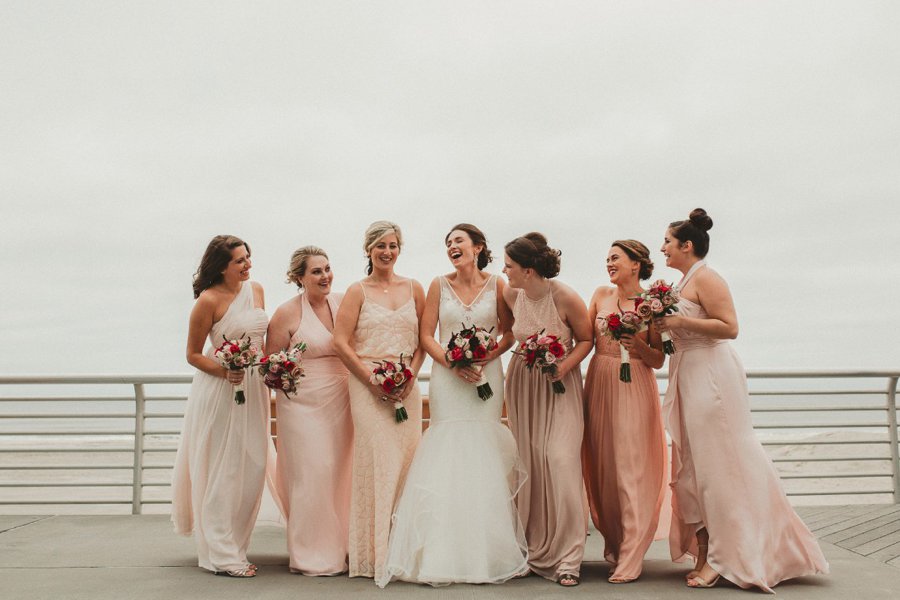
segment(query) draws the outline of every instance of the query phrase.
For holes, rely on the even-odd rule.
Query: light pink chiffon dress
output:
[[[213,571],[242,570],[248,565],[247,550],[260,505],[271,441],[269,433],[270,395],[256,369],[248,369],[244,378],[245,404],[237,405],[234,401],[234,389],[227,380],[198,370],[194,376],[187,402],[183,428],[174,466],[172,490],[173,498],[171,519],[178,534],[195,536],[200,567]],[[264,310],[255,307],[252,286],[247,280],[219,322],[214,323],[209,335],[210,345],[205,354],[214,360],[213,351],[225,338],[236,339],[245,334],[261,349],[268,321]]]
[[[605,559],[615,567],[610,576],[624,580],[635,580],[642,573],[643,557],[657,535],[660,513],[667,489],[668,453],[661,415],[659,393],[653,370],[635,355],[631,357],[631,383],[619,381],[620,354],[619,343],[598,334],[594,354],[587,370],[584,397],[585,433],[582,456],[585,482],[593,522],[605,539]]]
[[[510,361],[505,387],[510,427],[516,440],[520,459],[528,476],[516,499],[520,517],[524,525],[531,570],[546,578],[555,581],[563,574],[579,575],[586,537],[581,460],[581,448],[583,431],[582,382],[579,369],[572,369],[562,380],[566,390],[563,394],[554,394],[549,378],[538,370],[528,371],[522,357],[516,354]],[[547,334],[557,335],[569,351],[573,347],[571,330],[559,317],[551,292],[537,300],[531,300],[520,289],[513,310],[514,318],[513,335],[521,343],[529,336],[542,330]]]
[[[303,340],[309,348],[303,355],[304,376],[295,394],[277,393],[278,452],[275,487],[287,521],[287,541],[291,570],[308,575],[333,575],[347,571],[353,430],[350,409],[347,370],[335,353],[332,334],[315,313],[304,295],[299,296],[302,307],[301,321],[290,342],[291,346]],[[333,293],[326,298],[332,315],[337,315],[340,296]]]
[[[726,341],[683,330],[673,330],[676,352],[671,361],[668,387],[663,409],[666,426],[672,439],[673,514],[670,547],[673,559],[678,560],[697,553],[696,531],[706,526],[709,534],[708,563],[724,578],[743,588],[754,586],[768,592],[779,582],[789,578],[828,572],[828,565],[815,538],[790,505],[773,464],[756,437],[752,426],[745,370],[739,357]],[[678,305],[681,315],[694,318],[708,318],[701,306],[683,297]],[[685,286],[694,273],[689,272],[679,287]]]
[[[382,579],[387,552],[393,511],[422,433],[422,402],[417,383],[404,402],[409,418],[404,423],[395,423],[393,403],[381,401],[380,397],[371,393],[370,388],[355,377],[349,377],[351,411],[354,430],[349,550],[349,575]],[[418,322],[411,281],[410,296],[407,302],[395,310],[391,310],[367,298],[363,300],[354,334],[355,350],[360,359],[374,368],[372,361],[398,360],[402,353],[407,364],[418,345]]]

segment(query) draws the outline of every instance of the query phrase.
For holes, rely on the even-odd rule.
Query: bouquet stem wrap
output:
[[[631,381],[631,373],[630,356],[628,351],[624,346],[620,345],[620,360],[621,358],[619,374],[619,380],[623,382],[630,383]]]
[[[395,420],[398,424],[408,420],[408,415],[407,411],[405,407],[401,401],[394,401],[395,416]]]
[[[246,398],[244,390],[243,383],[238,384],[234,384],[232,385],[234,392],[234,402],[238,405],[242,405],[246,403]]]
[[[552,381],[552,388],[553,392],[557,394],[561,394],[565,393],[566,389],[562,381]],[[551,375],[556,375],[557,370],[554,364],[551,371]]]
[[[675,350],[675,346],[670,335],[668,331],[663,331],[661,334],[663,345],[663,352],[668,355],[674,354]]]
[[[484,365],[471,365],[480,375],[479,380],[475,382],[476,388],[479,398],[485,401],[493,397],[493,391],[484,373]]]

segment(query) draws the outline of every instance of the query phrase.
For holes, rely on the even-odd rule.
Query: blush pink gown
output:
[[[631,357],[632,382],[619,382],[620,353],[619,343],[597,334],[595,352],[588,367],[584,395],[585,433],[582,456],[585,482],[593,522],[605,539],[605,559],[614,566],[613,577],[628,580],[637,579],[642,571],[643,558],[656,536],[667,485],[667,447],[661,415],[659,393],[653,370],[637,357]]]
[[[353,436],[348,387],[348,371],[334,351],[332,334],[318,318],[305,296],[301,294],[302,314],[300,323],[290,342],[291,346],[303,340],[309,348],[303,355],[304,376],[295,394],[287,395],[281,391],[276,393],[278,434],[275,487],[287,521],[287,541],[291,570],[308,575],[332,575],[347,572],[351,470]],[[335,293],[326,297],[332,314],[336,316],[340,299]]]
[[[676,352],[671,361],[668,387],[663,410],[666,426],[672,439],[673,514],[670,547],[673,559],[678,560],[697,553],[696,531],[705,526],[709,533],[708,563],[722,576],[742,588],[754,586],[768,592],[779,582],[789,578],[828,572],[828,565],[815,538],[790,505],[773,464],[756,437],[752,426],[745,370],[739,357],[727,342],[683,330],[673,330]],[[680,315],[696,318],[709,317],[700,306],[683,297],[679,303]],[[691,276],[690,272],[681,283],[682,288]]]
[[[195,373],[187,401],[184,424],[174,466],[172,490],[173,498],[171,518],[177,533],[195,537],[200,567],[213,571],[241,570],[248,566],[247,551],[262,497],[267,461],[272,442],[269,433],[270,395],[256,369],[248,369],[244,378],[245,404],[236,405],[233,387],[226,379],[213,376],[199,370]],[[214,360],[213,353],[225,338],[236,339],[245,333],[261,349],[268,322],[264,309],[254,307],[252,284],[247,280],[221,319],[214,324],[209,335],[211,345],[204,354]]]
[[[392,514],[421,436],[422,403],[417,383],[404,403],[410,418],[402,423],[395,423],[393,403],[384,402],[355,377],[349,377],[351,411],[354,431],[349,549],[349,575],[382,579],[387,554]],[[402,354],[407,364],[418,345],[418,320],[410,281],[410,299],[396,310],[391,310],[367,298],[363,300],[354,337],[355,351],[366,365],[379,360],[397,360]]]
[[[586,518],[584,512],[581,449],[583,431],[582,382],[579,369],[573,369],[562,379],[566,393],[555,394],[546,375],[537,370],[529,371],[520,355],[514,355],[510,362],[505,388],[510,428],[516,440],[520,459],[528,476],[516,499],[520,517],[524,525],[530,568],[543,577],[555,581],[563,574],[579,575],[586,538]],[[550,292],[538,300],[529,300],[520,289],[513,310],[515,321],[512,333],[520,343],[543,328],[546,334],[557,335],[569,350],[572,346],[572,332],[561,320]]]

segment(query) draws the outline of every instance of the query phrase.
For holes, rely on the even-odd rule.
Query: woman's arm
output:
[[[564,377],[569,371],[579,368],[581,362],[590,352],[594,345],[593,328],[589,320],[587,309],[583,301],[576,292],[567,286],[559,285],[557,295],[562,314],[561,316],[572,331],[572,335],[575,344],[571,352],[561,361],[557,365],[556,373],[551,379],[556,382]]]
[[[439,309],[441,293],[439,278],[435,278],[430,284],[425,303],[424,310],[420,319],[419,334],[419,344],[436,363],[449,368],[449,364],[446,358],[444,350],[434,337],[439,318]]]
[[[488,353],[486,360],[490,361],[500,356],[514,346],[516,342],[514,335],[512,333],[512,327],[514,323],[514,317],[510,305],[506,299],[507,291],[507,287],[504,281],[498,277],[497,282],[498,291],[497,296],[498,330],[497,334],[498,338],[498,348],[492,352]]]
[[[291,328],[299,324],[302,313],[302,309],[297,297],[283,304],[277,309],[269,323],[266,336],[265,351],[266,355],[283,350],[288,349],[291,339],[297,330]]]
[[[187,362],[196,368],[210,375],[227,379],[233,383],[239,383],[243,378],[243,370],[237,371],[231,371],[203,354],[203,347],[214,323],[214,318],[216,303],[212,295],[203,292],[197,300],[190,314],[186,353]]]

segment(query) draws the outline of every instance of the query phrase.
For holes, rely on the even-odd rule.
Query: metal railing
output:
[[[191,375],[98,375],[0,376],[0,513],[33,513],[37,505],[45,512],[166,512],[170,503],[170,479]],[[811,371],[749,370],[753,427],[777,467],[790,498],[833,504],[864,500],[873,503],[900,503],[900,467],[896,393],[900,371]],[[664,391],[667,373],[657,373]],[[421,374],[420,383],[428,380],[428,373]]]

